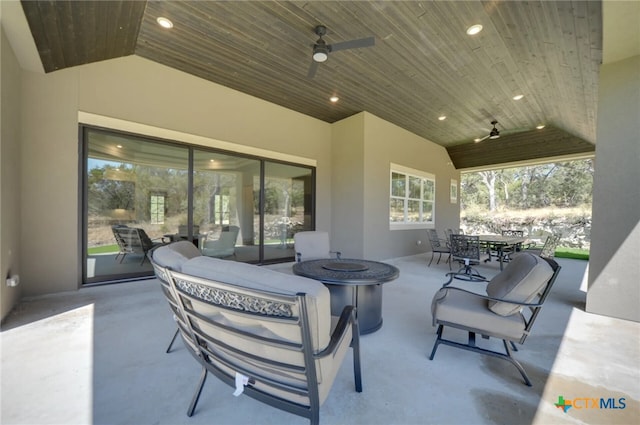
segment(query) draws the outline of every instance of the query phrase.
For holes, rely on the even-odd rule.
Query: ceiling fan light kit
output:
[[[308,78],[314,78],[318,64],[327,61],[330,52],[358,48],[369,47],[375,45],[375,37],[370,37],[361,39],[357,39],[328,45],[322,37],[327,34],[327,29],[324,25],[319,25],[314,28],[314,33],[319,37],[313,46],[312,61],[308,74]]]
[[[477,143],[481,142],[487,139],[488,138],[494,140],[499,138],[500,137],[500,133],[498,129],[496,128],[496,124],[498,124],[497,120],[494,120],[490,122],[492,123],[493,127],[488,135],[487,135],[482,138],[478,138],[474,139],[474,142]]]

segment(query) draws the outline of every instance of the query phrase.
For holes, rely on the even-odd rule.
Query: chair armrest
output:
[[[322,351],[316,354],[315,357],[320,358],[332,354],[339,345],[343,337],[347,330],[349,325],[352,325],[355,321],[357,324],[357,320],[355,316],[356,307],[349,305],[344,307],[338,322],[331,336],[328,346]]]

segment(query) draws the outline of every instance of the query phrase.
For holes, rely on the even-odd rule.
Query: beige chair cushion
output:
[[[524,319],[521,314],[513,314],[506,317],[498,315],[488,309],[486,299],[469,293],[446,288],[441,288],[434,297],[432,304],[432,314],[434,325],[445,322],[444,324],[469,330],[474,330],[479,333],[504,339],[519,340],[522,336],[525,329]]]
[[[190,259],[196,257],[201,256],[201,253],[197,247],[192,243],[188,241],[178,241],[168,245],[162,246],[153,251],[153,258],[154,262],[162,267],[168,268],[175,271],[181,271],[184,263]]]
[[[516,256],[513,259],[503,271],[492,279],[487,286],[486,291],[489,296],[495,298],[499,298],[518,302],[527,303],[531,302],[543,288],[549,280],[553,274],[553,270],[547,262],[539,257],[530,253],[521,253]],[[493,312],[502,316],[507,316],[517,312],[521,309],[520,305],[505,302],[489,301],[488,306]]]
[[[294,234],[294,245],[296,253],[300,253],[302,262],[303,261],[326,258],[330,258],[330,245],[328,233],[323,231],[305,231]]]
[[[314,351],[324,349],[330,341],[331,323],[330,296],[329,290],[321,282],[299,276],[286,274],[255,265],[203,256],[190,259],[182,265],[182,272],[186,274],[242,287],[267,291],[288,295],[295,295],[302,292],[307,294],[308,315]],[[280,327],[271,328],[269,322],[263,322],[263,326],[270,332],[285,337],[282,332],[289,332],[286,328]],[[224,314],[226,319],[236,323],[239,319],[233,316],[233,312],[228,311],[219,313]]]

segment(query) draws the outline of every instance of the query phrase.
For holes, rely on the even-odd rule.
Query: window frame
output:
[[[411,168],[397,164],[390,163],[389,178],[389,207],[388,209],[390,230],[422,229],[435,228],[436,203],[436,178],[435,174]],[[394,199],[403,201],[404,209],[404,221],[391,221],[391,206]],[[405,196],[393,195],[393,174],[400,174],[405,176]],[[408,220],[408,205],[409,201],[419,201],[420,209],[419,213],[421,221],[413,222]],[[420,179],[421,183],[420,192],[420,198],[409,197],[410,193],[409,181],[411,177]],[[432,212],[430,221],[423,221],[423,207],[425,203],[431,203]],[[424,181],[426,180],[432,182],[433,190],[432,195],[432,199],[425,198],[425,188]]]

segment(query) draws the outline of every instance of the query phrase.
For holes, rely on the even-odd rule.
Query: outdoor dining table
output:
[[[526,241],[525,237],[504,236],[502,235],[487,234],[483,235],[478,235],[481,244],[485,246],[489,254],[489,258],[485,262],[491,261],[491,250],[492,248],[496,250],[500,265],[500,270],[503,270],[504,256],[504,250],[507,248],[515,248]]]

